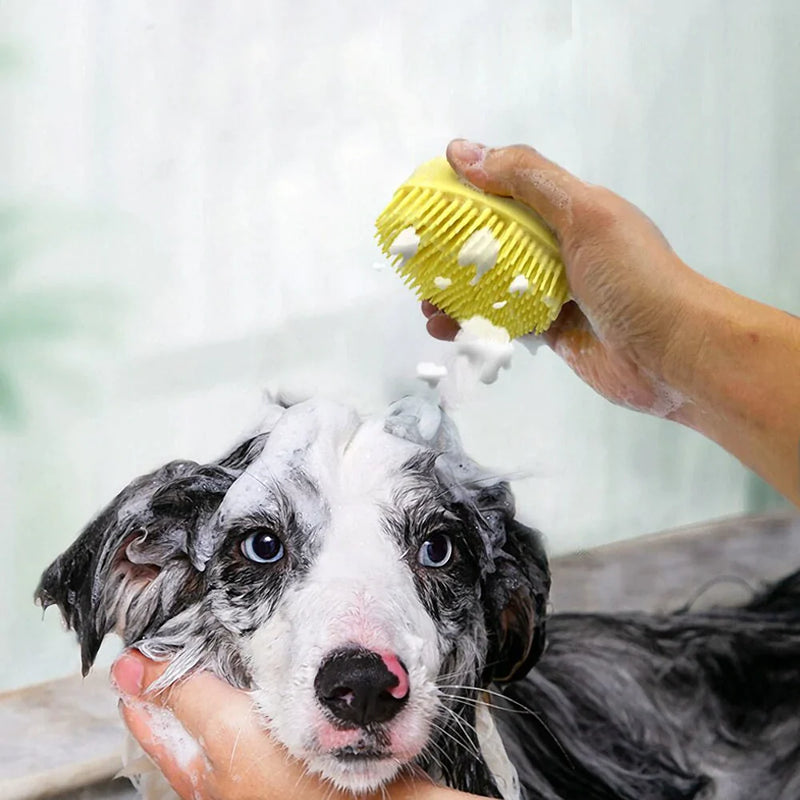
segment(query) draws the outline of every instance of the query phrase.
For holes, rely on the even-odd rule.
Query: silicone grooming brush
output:
[[[378,243],[395,268],[420,298],[428,300],[457,320],[463,320],[479,315],[506,329],[511,339],[532,332],[539,333],[548,328],[570,296],[564,268],[555,237],[533,211],[514,200],[485,194],[462,183],[445,158],[438,158],[421,165],[398,190],[376,222]]]

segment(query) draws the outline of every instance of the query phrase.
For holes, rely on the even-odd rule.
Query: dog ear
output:
[[[204,466],[188,461],[171,462],[152,473],[134,480],[84,530],[73,544],[43,573],[35,597],[43,608],[57,604],[68,627],[76,632],[80,644],[83,675],[87,674],[107,633],[116,629],[127,646],[154,632],[166,621],[202,597],[203,563],[198,563],[194,542],[197,532],[209,520],[238,474],[228,463],[246,459],[247,449],[240,448],[218,464]]]
[[[489,649],[484,680],[488,682],[509,682],[524,677],[542,655],[545,645],[545,617],[550,585],[548,562],[539,533],[515,520],[513,497],[507,484],[499,483],[481,490],[477,500],[482,518],[491,531],[489,548],[492,564],[484,576],[482,588]]]
[[[545,646],[545,616],[550,584],[549,567],[540,534],[516,520],[514,498],[507,482],[488,479],[487,473],[464,453],[456,427],[443,411],[417,398],[405,398],[391,407],[384,426],[387,431],[437,452],[436,474],[454,501],[477,510],[477,524],[486,554],[482,570],[482,590],[486,626],[489,642],[484,681],[508,682],[525,676],[541,655]]]

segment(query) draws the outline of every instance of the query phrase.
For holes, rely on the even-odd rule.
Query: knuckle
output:
[[[504,173],[509,180],[524,178],[531,169],[542,167],[542,158],[536,150],[526,145],[511,145],[500,150],[500,165]]]

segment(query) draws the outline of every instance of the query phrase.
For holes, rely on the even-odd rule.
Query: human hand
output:
[[[340,791],[317,776],[307,774],[302,763],[293,758],[269,736],[254,710],[248,693],[234,688],[209,673],[197,672],[159,693],[148,692],[148,687],[164,673],[168,663],[151,661],[133,649],[125,652],[112,667],[112,679],[121,695],[121,712],[130,732],[158,767],[182,800],[283,800],[296,797],[305,800],[353,800],[353,793]],[[472,796],[433,786],[425,777],[404,776],[401,780],[374,795],[385,800],[463,800]],[[184,728],[184,735],[164,735],[167,727],[176,728],[175,719]],[[362,800],[370,800],[373,795],[359,795]]]
[[[534,209],[552,229],[559,242],[574,302],[569,302],[543,338],[587,384],[613,402],[667,417],[681,404],[668,383],[676,330],[680,330],[687,298],[699,290],[704,279],[679,260],[657,227],[637,208],[609,190],[587,184],[525,145],[491,149],[456,139],[448,148],[447,156],[455,171],[477,188],[493,194],[512,197]],[[429,303],[422,303],[429,333],[437,338],[453,339],[459,326]]]

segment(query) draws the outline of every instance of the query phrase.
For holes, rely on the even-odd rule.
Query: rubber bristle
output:
[[[415,186],[404,186],[399,189],[376,223],[378,240],[382,250],[406,283],[419,298],[428,300],[459,321],[479,315],[506,329],[512,338],[532,332],[540,333],[551,325],[569,296],[563,265],[541,242],[513,219],[506,219],[490,208],[466,197],[450,197],[436,190]],[[495,265],[473,283],[477,269],[474,264],[459,266],[458,256],[468,239],[479,230],[488,230],[500,245]],[[390,253],[392,243],[400,233],[412,227],[420,240],[416,252],[407,259]],[[509,291],[512,281],[519,276],[526,278],[528,289],[518,293]],[[437,287],[436,278],[446,278],[452,282],[445,288]]]

